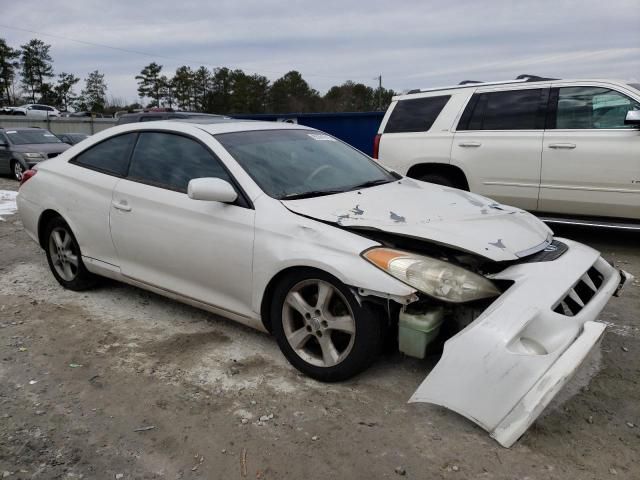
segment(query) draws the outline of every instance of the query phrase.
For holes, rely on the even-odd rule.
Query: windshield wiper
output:
[[[339,189],[341,190],[316,190],[305,192],[297,193],[293,193],[285,195],[279,198],[281,200],[289,200],[309,198],[322,196],[340,193],[344,193],[345,190]]]
[[[363,188],[365,188],[388,183],[390,183],[394,180],[384,179],[376,179],[378,180],[373,180],[361,183],[348,188],[348,190],[355,190]]]

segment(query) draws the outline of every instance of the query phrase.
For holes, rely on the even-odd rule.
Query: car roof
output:
[[[301,125],[282,122],[276,122],[245,120],[237,120],[231,119],[226,121],[208,122],[204,119],[173,119],[171,120],[162,120],[151,123],[128,123],[115,128],[121,128],[128,131],[151,129],[160,127],[165,128],[178,125],[185,126],[192,126],[213,135],[224,133],[230,133],[248,131],[273,130],[315,130],[311,128]]]
[[[4,131],[8,130],[15,131],[24,131],[43,130],[47,130],[39,127],[0,127],[0,131]]]
[[[472,82],[455,85],[410,90],[402,94],[393,97],[392,101],[411,99],[417,96],[438,92],[438,94],[442,94],[459,90],[467,90],[478,89],[486,87],[507,88],[524,86],[529,87],[544,84],[591,83],[605,83],[623,85],[628,85],[628,81],[616,79],[589,78],[585,79],[555,79],[550,78],[546,79],[534,80],[520,79],[489,82]]]
[[[123,117],[146,116],[163,116],[175,114],[182,115],[186,115],[194,117],[202,116],[215,117],[224,117],[224,115],[199,112],[179,111],[145,111],[143,112],[130,112],[119,115],[119,118]]]

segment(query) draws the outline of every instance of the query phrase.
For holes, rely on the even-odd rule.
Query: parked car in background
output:
[[[69,148],[68,144],[64,143],[52,133],[45,129],[35,128],[0,128],[0,174],[11,174],[16,180],[20,181],[25,171],[45,160],[55,157]]]
[[[394,98],[379,128],[375,156],[385,165],[412,178],[471,191],[536,213],[548,221],[566,223],[582,223],[624,228],[640,228],[640,85],[608,80],[558,80],[524,76],[518,80],[492,83],[471,83],[450,87],[413,91]]]
[[[12,115],[21,115],[29,117],[38,118],[56,117],[60,117],[61,115],[60,111],[53,107],[47,105],[37,104],[28,104],[17,107],[12,108]]]
[[[384,340],[396,338],[402,352],[422,359],[444,321],[451,338],[445,343],[443,356],[410,400],[443,404],[481,425],[506,447],[516,441],[597,345],[606,327],[595,320],[611,296],[622,288],[630,276],[607,263],[596,250],[572,241],[553,237],[553,232],[533,215],[468,192],[410,179],[385,169],[368,156],[323,132],[299,125],[265,122],[196,123],[187,120],[123,125],[100,132],[60,156],[25,174],[16,202],[26,231],[45,251],[53,276],[63,287],[78,291],[94,286],[98,275],[117,279],[217,313],[274,335],[285,357],[299,370],[320,381],[342,381],[364,370],[376,359]]]
[[[116,125],[139,122],[156,121],[163,120],[194,119],[200,121],[216,122],[217,121],[227,121],[232,119],[226,116],[220,115],[191,112],[169,111],[146,111],[144,112],[128,113],[122,114],[117,118]]]
[[[56,136],[63,142],[70,145],[74,145],[79,142],[89,137],[90,135],[83,133],[63,133]]]
[[[106,114],[94,112],[86,111],[81,111],[77,112],[72,112],[67,115],[68,117],[73,118],[112,118],[111,116]]]

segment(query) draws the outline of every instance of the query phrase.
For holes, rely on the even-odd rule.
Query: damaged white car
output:
[[[116,279],[195,305],[273,334],[285,356],[297,369],[318,380],[343,381],[367,368],[376,359],[384,340],[396,335],[401,352],[421,358],[438,336],[449,335],[441,359],[410,399],[444,405],[482,426],[503,445],[509,446],[524,432],[600,340],[606,326],[594,320],[612,295],[620,290],[628,276],[612,267],[592,248],[564,239],[554,239],[551,229],[530,214],[463,191],[409,179],[386,170],[364,154],[324,133],[297,125],[234,121],[220,123],[160,122],[122,125],[95,135],[24,175],[17,202],[26,231],[45,251],[53,275],[64,287],[77,290],[92,287],[100,275]]]

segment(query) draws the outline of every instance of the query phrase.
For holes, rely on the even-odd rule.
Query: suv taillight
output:
[[[380,140],[382,135],[381,134],[377,134],[374,138],[373,151],[373,155],[372,155],[374,159],[378,159],[379,157],[379,148]]]
[[[33,168],[32,169],[25,171],[22,175],[20,182],[20,186],[21,186],[34,176],[36,175],[37,171],[37,169]]]

